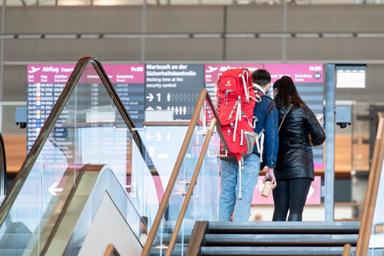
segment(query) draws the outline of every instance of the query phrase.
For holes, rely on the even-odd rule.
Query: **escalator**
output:
[[[102,232],[96,230],[101,221],[97,218],[105,209],[116,209],[105,216],[114,215],[120,222],[119,226],[127,230],[123,237],[126,242],[116,244],[117,251],[121,251],[121,255],[140,255],[153,224],[157,225],[155,219],[164,197],[168,197],[166,209],[162,209],[164,232],[174,230],[178,215],[193,171],[200,168],[204,159],[200,159],[202,148],[208,146],[206,138],[209,121],[206,117],[208,112],[212,120],[212,112],[207,109],[206,90],[200,95],[195,113],[189,126],[153,127],[147,129],[156,133],[160,130],[170,132],[178,137],[179,146],[173,147],[170,157],[157,168],[159,161],[154,163],[139,134],[139,130],[135,127],[100,63],[94,57],[83,57],[77,64],[62,93],[39,134],[0,209],[0,255],[94,255],[105,249],[108,242],[117,243],[114,235],[120,232]],[[207,172],[198,180],[203,184],[212,184],[209,192],[197,189],[194,194],[200,197],[191,199],[194,209],[180,230],[191,230],[197,215],[202,219],[213,220],[217,217],[217,203],[211,201],[217,196],[218,184],[213,184],[218,178],[218,171],[208,172],[209,168],[217,165],[218,138],[215,132],[213,143],[209,145],[213,153],[207,166],[203,165]],[[172,191],[164,191],[163,185],[172,180]],[[87,249],[91,250],[97,247],[99,251],[91,253],[82,251]],[[100,236],[107,237],[110,241],[102,242]],[[107,207],[101,207],[106,199]],[[108,229],[117,223],[110,223]],[[159,145],[163,151],[167,147]],[[96,243],[101,246],[91,246]]]
[[[92,230],[97,228],[98,217],[103,209],[115,209],[110,214],[118,216],[107,221],[120,220],[120,224],[110,223],[109,228],[118,225],[128,232],[123,236],[125,243],[117,243],[123,246],[124,255],[134,255],[142,250],[147,231],[151,226],[160,201],[158,190],[162,191],[161,185],[155,183],[158,172],[135,127],[113,87],[101,64],[93,57],[83,57],[79,61],[40,132],[0,209],[0,255],[91,255],[81,251],[86,249],[94,250],[96,246],[87,245],[87,236],[93,234]],[[96,241],[100,241],[100,250],[104,251],[107,243],[102,244],[100,236],[114,237],[118,232],[96,232]],[[135,252],[128,250],[125,244],[132,249],[136,247]],[[104,203],[110,206],[105,208]]]

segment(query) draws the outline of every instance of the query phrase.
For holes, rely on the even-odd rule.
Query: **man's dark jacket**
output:
[[[256,104],[254,111],[254,115],[257,119],[256,123],[255,132],[259,134],[260,132],[264,130],[265,139],[264,140],[263,158],[263,162],[266,166],[271,168],[275,168],[277,159],[277,155],[279,143],[278,128],[278,122],[279,115],[276,107],[272,99],[266,95],[261,96],[261,101]],[[255,146],[254,153],[258,154],[256,147]]]

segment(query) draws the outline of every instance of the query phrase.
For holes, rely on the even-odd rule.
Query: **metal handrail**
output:
[[[0,134],[0,198],[3,198],[5,195],[6,180],[7,172],[6,157],[5,146],[3,138],[1,132]],[[0,203],[1,205],[1,200]]]
[[[218,114],[210,97],[206,89],[202,89],[195,105],[194,112],[189,126],[180,150],[165,191],[160,204],[159,209],[152,225],[145,245],[143,249],[142,256],[146,256],[150,254],[150,251],[159,228],[162,217],[164,214],[168,205],[170,196],[173,190],[184,158],[190,141],[192,137],[195,128],[198,122],[199,117],[200,113],[203,108],[205,102],[207,102],[214,115],[213,119],[216,125],[217,131],[223,145],[224,149],[228,148],[223,136],[221,129],[220,130],[221,125],[218,116]],[[199,171],[200,168],[196,168],[195,171]],[[200,153],[202,154],[204,150],[202,149]],[[187,203],[185,207],[188,207],[188,201]],[[198,167],[199,163],[195,166]]]
[[[189,205],[190,200],[196,184],[205,155],[207,151],[210,140],[213,134],[215,126],[218,133],[222,143],[224,144],[224,148],[228,148],[226,142],[223,138],[221,127],[217,112],[211,99],[209,95],[210,94],[206,94],[206,99],[214,115],[209,126],[202,148],[200,152],[198,160],[194,170],[190,184],[184,200],[179,214],[177,220],[175,227],[172,233],[170,241],[166,252],[166,256],[171,256],[176,243],[177,237],[187,210]]]
[[[208,132],[204,140],[203,146],[200,152],[198,160],[193,173],[191,181],[186,194],[179,214],[177,220],[176,224],[174,229],[167,249],[166,256],[171,256],[173,250],[176,243],[177,237],[187,210],[189,205],[190,200],[197,181],[204,158],[208,148],[211,137],[212,137],[214,128],[216,124],[216,118],[213,118],[208,129]]]
[[[201,92],[195,105],[195,110],[192,116],[191,121],[186,134],[183,141],[182,146],[180,150],[170,177],[165,191],[162,198],[160,205],[155,217],[154,221],[152,225],[146,242],[143,249],[142,255],[145,256],[150,255],[150,251],[155,238],[159,228],[161,220],[165,212],[168,205],[171,194],[176,182],[182,163],[187,151],[187,148],[190,142],[195,128],[198,122],[199,116],[207,95],[207,91],[203,89]]]
[[[379,120],[375,144],[373,153],[372,164],[369,173],[370,173],[368,183],[366,195],[364,203],[363,213],[361,219],[360,231],[359,234],[356,247],[356,256],[363,256],[368,255],[368,249],[375,208],[380,181],[381,173],[383,165],[384,151],[384,113],[379,113],[378,116],[379,116],[378,121]],[[344,248],[347,250],[348,246]]]
[[[350,256],[351,250],[351,245],[349,244],[345,244],[343,248],[343,252],[342,256]]]
[[[152,160],[149,155],[138,133],[134,128],[135,128],[134,124],[113,87],[111,82],[103,67],[96,57],[92,56],[85,56],[79,59],[60,96],[51,111],[35,142],[23,163],[21,168],[17,175],[13,184],[12,188],[5,198],[0,208],[0,225],[3,223],[19,193],[36,160],[51,132],[55,126],[56,122],[69,99],[79,80],[83,72],[88,65],[92,64],[100,78],[103,85],[116,106],[124,121],[131,133],[133,139],[136,143],[141,154],[151,168],[150,168],[152,175],[158,175],[157,171],[154,167]]]
[[[113,244],[108,244],[104,253],[103,256],[120,256],[120,254],[116,248]]]

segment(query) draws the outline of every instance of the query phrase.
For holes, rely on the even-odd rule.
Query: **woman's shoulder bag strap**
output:
[[[286,118],[286,117],[291,110],[293,106],[293,104],[291,104],[288,108],[286,112],[283,117],[283,118],[278,128],[278,132],[279,132]]]

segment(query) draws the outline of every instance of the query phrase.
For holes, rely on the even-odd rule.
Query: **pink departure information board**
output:
[[[28,78],[27,76],[28,90],[27,108],[28,150],[32,146],[52,108],[60,95],[74,68],[74,64],[31,64],[27,66]],[[140,127],[144,119],[144,65],[140,64],[105,64],[104,68],[114,86],[115,89],[134,122]],[[95,75],[89,74],[86,76],[82,76],[79,82],[84,83],[91,83],[93,82],[100,83],[100,79]]]

